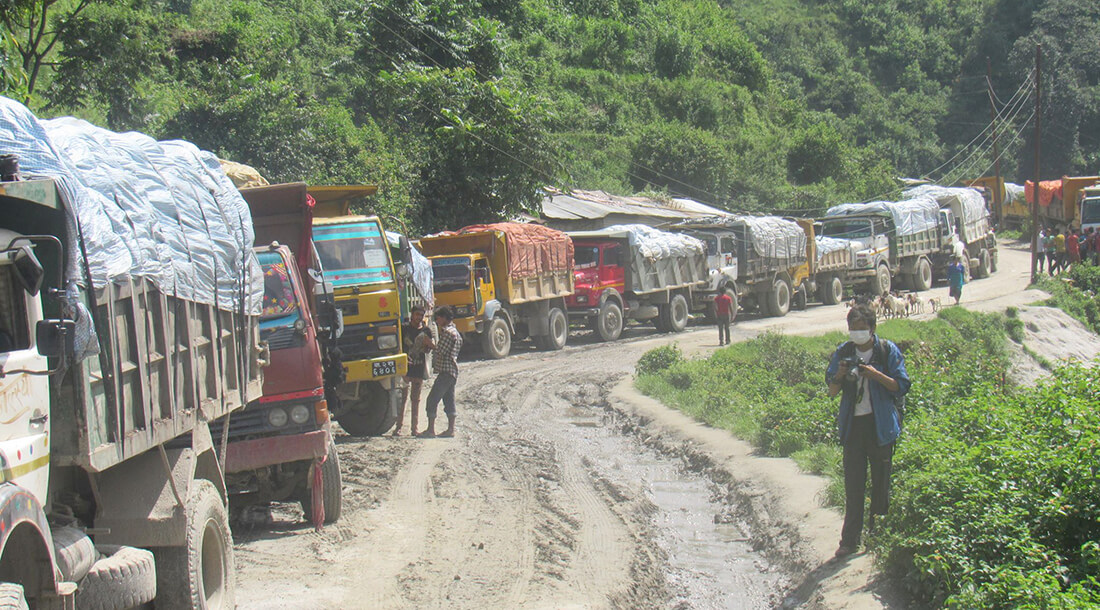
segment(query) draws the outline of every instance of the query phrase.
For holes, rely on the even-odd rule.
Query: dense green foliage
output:
[[[1100,545],[1100,479],[1096,472],[1100,450],[1100,370],[1067,365],[1037,388],[1015,388],[1004,383],[1007,361],[1004,343],[1013,326],[1009,318],[950,307],[930,322],[891,321],[880,326],[878,334],[895,340],[904,352],[913,385],[907,399],[904,430],[895,455],[894,491],[889,516],[867,542],[877,553],[884,570],[918,602],[955,608],[1085,608],[1100,603]],[[828,399],[823,374],[829,355],[845,338],[835,333],[823,337],[795,338],[771,334],[715,352],[709,359],[688,361],[667,353],[646,360],[651,372],[638,374],[638,388],[708,423],[749,439],[766,455],[791,456],[805,469],[833,476],[830,501],[843,505],[835,422],[838,399]]]
[[[1063,274],[1056,278],[1043,278],[1038,282],[1037,287],[1049,293],[1052,297],[1045,304],[1061,309],[1087,326],[1094,332],[1100,334],[1100,282],[1100,267],[1082,263],[1072,266],[1069,272]]]
[[[899,0],[376,0],[360,3],[341,0],[6,0],[0,6],[6,36],[0,40],[0,92],[25,99],[42,115],[75,114],[114,129],[139,129],[161,138],[182,137],[258,169],[273,180],[380,183],[381,195],[368,204],[427,230],[509,216],[537,204],[543,185],[602,189],[622,193],[652,190],[685,195],[735,210],[810,208],[890,194],[895,174],[952,179],[981,172],[990,162],[988,150],[937,169],[988,123],[985,57],[990,57],[997,96],[1005,102],[1029,74],[1035,42],[1047,48],[1045,167],[1051,176],[1095,171],[1100,155],[1100,63],[1100,5],[1069,0],[969,0],[922,2]],[[1028,112],[1002,126],[1009,178],[1030,177],[1029,129],[1012,141]]]

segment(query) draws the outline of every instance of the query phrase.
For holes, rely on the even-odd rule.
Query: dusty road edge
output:
[[[843,562],[832,559],[838,542],[842,516],[838,510],[823,507],[819,497],[827,485],[826,478],[803,473],[791,459],[763,457],[755,454],[750,444],[723,430],[713,428],[640,393],[634,388],[632,375],[615,384],[608,397],[608,407],[633,420],[642,439],[664,451],[681,455],[695,467],[705,471],[716,482],[728,486],[741,508],[740,515],[749,523],[753,546],[791,574],[792,584],[780,607],[875,609],[890,607],[883,597],[893,597],[882,583],[876,583],[872,557],[864,552]]]

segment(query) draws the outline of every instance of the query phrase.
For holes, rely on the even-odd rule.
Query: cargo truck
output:
[[[1084,232],[1091,228],[1095,230],[1100,230],[1100,186],[1085,187],[1082,191],[1082,199],[1080,207],[1081,230]]]
[[[420,249],[432,262],[434,295],[437,305],[448,305],[454,309],[456,326],[460,332],[479,341],[485,354],[492,358],[504,358],[510,353],[513,342],[531,337],[542,350],[560,350],[566,345],[569,327],[565,300],[574,290],[573,259],[573,243],[564,233],[536,224],[505,223],[469,226],[460,230],[421,238],[419,242]]]
[[[1095,199],[1085,206],[1085,189],[1100,185],[1100,176],[1083,176],[1079,177],[1064,177],[1060,180],[1040,181],[1038,218],[1041,225],[1064,231],[1069,228],[1082,229],[1085,224],[1083,214],[1088,211],[1090,218],[1095,218],[1100,214],[1095,207]],[[1026,201],[1030,204],[1035,201],[1033,181],[1028,181],[1025,185]],[[1020,223],[1030,223],[1030,208],[1027,218]]]
[[[872,295],[879,295],[892,289],[894,276],[904,275],[916,290],[928,290],[931,286],[934,268],[944,265],[957,240],[950,210],[941,211],[938,203],[930,197],[920,197],[898,202],[877,202],[839,205],[830,208],[821,220],[822,234],[828,237],[848,240],[858,244],[853,268],[847,275],[857,288]]]
[[[849,282],[848,273],[854,269],[855,253],[858,248],[858,244],[846,239],[839,239],[818,234],[820,230],[820,224],[811,219],[796,219],[795,222],[802,228],[806,235],[808,276],[807,293],[814,294],[819,301],[827,305],[834,305],[843,300],[846,288]]]
[[[910,198],[929,197],[935,200],[940,208],[940,221],[953,229],[957,240],[944,255],[933,258],[938,264],[934,270],[935,275],[943,276],[946,272],[946,265],[952,257],[962,255],[966,257],[973,277],[984,278],[997,270],[998,250],[985,195],[976,188],[966,187],[945,187],[934,185],[921,185],[904,191],[903,196]],[[902,278],[903,286],[924,291],[931,285],[918,276],[921,270]]]
[[[712,233],[732,233],[736,250],[737,270],[736,297],[743,308],[755,310],[765,315],[785,316],[795,301],[805,302],[809,276],[806,255],[807,249],[805,232],[794,221],[772,216],[729,215],[687,220],[677,224],[678,230]]]
[[[726,294],[732,299],[731,321],[735,320],[739,307],[739,303],[736,283],[738,275],[737,236],[730,228],[723,226],[705,226],[701,225],[680,227],[675,225],[670,229],[674,232],[694,237],[704,243],[706,249],[707,281],[703,288],[692,291],[692,311],[703,311],[710,320],[717,319],[713,300],[720,294]]]
[[[260,397],[262,355],[258,330],[262,281],[253,252],[248,210],[211,155],[182,142],[159,143],[139,134],[113,134],[70,119],[38,122],[24,107],[0,97],[0,149],[17,153],[30,180],[0,183],[0,459],[0,579],[7,604],[31,608],[132,607],[155,601],[158,608],[233,608],[235,575],[223,473],[224,447],[213,443],[210,426]]]
[[[600,230],[568,233],[574,244],[576,291],[566,298],[570,317],[586,321],[602,340],[609,341],[620,337],[625,320],[652,321],[658,330],[664,332],[682,332],[688,323],[695,291],[707,289],[708,272],[706,248],[702,241],[690,236],[665,232],[643,225],[616,225]]]

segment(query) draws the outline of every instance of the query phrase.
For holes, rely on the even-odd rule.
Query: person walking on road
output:
[[[432,339],[431,331],[424,322],[424,308],[415,305],[410,312],[409,323],[402,328],[402,336],[403,350],[407,356],[408,363],[405,378],[406,386],[403,391],[393,436],[400,436],[407,402],[411,405],[410,418],[410,435],[418,435],[419,406],[423,383],[427,376],[426,352]]]
[[[840,544],[835,554],[839,558],[856,553],[860,546],[863,529],[868,468],[870,469],[871,491],[869,530],[874,531],[876,515],[886,515],[889,505],[893,451],[901,430],[902,416],[899,406],[911,383],[906,370],[904,356],[895,344],[876,335],[876,314],[867,304],[857,304],[849,310],[847,317],[850,341],[843,344],[834,352],[826,371],[829,397],[842,393],[837,419],[840,442],[843,448],[843,466],[845,493],[845,512]]]
[[[430,345],[433,351],[432,366],[436,376],[426,402],[426,412],[428,420],[428,428],[418,436],[425,437],[436,437],[435,422],[438,405],[441,400],[444,404],[444,412],[448,419],[448,428],[439,437],[454,437],[456,412],[455,405],[455,389],[458,373],[458,357],[463,341],[462,337],[453,322],[454,316],[453,310],[448,306],[441,306],[435,310],[434,317],[439,334],[439,341]]]
[[[961,299],[963,286],[965,282],[966,268],[961,257],[954,260],[955,261],[948,265],[947,272],[949,287],[949,296],[955,300],[955,305],[958,305]]]
[[[733,316],[732,308],[733,304],[732,299],[725,291],[718,293],[714,300],[720,346],[729,344],[730,340],[730,326]]]

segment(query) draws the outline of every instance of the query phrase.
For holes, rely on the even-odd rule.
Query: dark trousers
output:
[[[456,414],[455,405],[455,388],[457,380],[456,377],[447,373],[439,373],[434,381],[426,402],[426,412],[429,419],[435,419],[437,412],[438,405],[441,399],[444,404],[444,413],[451,417]]]
[[[1040,250],[1036,253],[1037,265],[1039,274],[1044,272],[1044,265],[1046,257],[1045,252]]]
[[[728,344],[730,341],[730,331],[731,317],[728,315],[723,315],[719,314],[717,317],[717,324],[720,344]]]
[[[860,544],[863,527],[868,465],[871,473],[871,501],[870,510],[872,515],[884,515],[888,512],[892,461],[894,442],[884,446],[878,445],[874,415],[853,417],[847,440],[843,448],[843,461],[845,492],[845,515],[840,544],[856,547]]]

